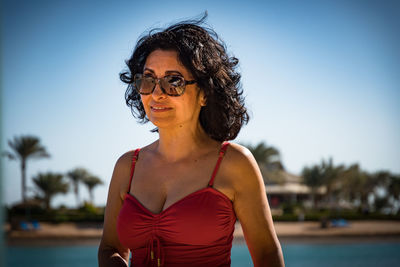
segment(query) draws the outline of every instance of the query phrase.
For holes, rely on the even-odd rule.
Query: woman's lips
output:
[[[163,112],[173,109],[169,107],[155,106],[151,106],[151,111],[156,112]]]

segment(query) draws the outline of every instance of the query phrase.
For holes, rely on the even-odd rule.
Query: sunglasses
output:
[[[185,90],[185,86],[188,84],[193,84],[197,82],[194,80],[189,81],[180,76],[176,76],[172,75],[159,78],[155,78],[151,76],[145,76],[142,74],[136,74],[134,77],[134,83],[135,87],[139,94],[146,95],[152,94],[157,84],[161,87],[162,92],[170,96],[179,96],[183,94]]]

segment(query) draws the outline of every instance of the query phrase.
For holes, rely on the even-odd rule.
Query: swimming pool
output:
[[[339,266],[350,266],[354,267],[359,266],[367,267],[371,266],[400,266],[400,243],[377,243],[367,244],[361,243],[359,244],[282,244],[282,248],[286,266],[304,267]],[[6,266],[15,267],[24,267],[28,266],[33,267],[80,267],[97,266],[97,246],[59,246],[47,247],[44,246],[40,247],[6,247]],[[243,267],[252,266],[251,258],[245,245],[234,244],[232,248],[232,267]]]

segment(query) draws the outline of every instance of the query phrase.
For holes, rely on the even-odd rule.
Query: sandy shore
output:
[[[275,222],[275,227],[278,237],[282,243],[333,243],[374,241],[395,242],[400,242],[400,221],[353,221],[346,227],[331,227],[323,229],[318,222]],[[53,224],[45,223],[40,223],[40,229],[28,231],[11,231],[9,225],[4,226],[6,241],[8,245],[70,245],[74,244],[89,245],[99,244],[102,232],[102,224],[96,223],[82,223],[78,224],[72,223]],[[235,243],[244,242],[243,232],[239,223],[235,225],[234,240]]]
[[[369,242],[379,241],[392,242],[400,242],[400,221],[352,221],[345,227],[335,227],[321,228],[319,222],[275,222],[274,224],[279,240],[283,243],[318,243]],[[237,224],[235,230],[235,237],[238,241],[243,240],[243,231],[239,224]]]

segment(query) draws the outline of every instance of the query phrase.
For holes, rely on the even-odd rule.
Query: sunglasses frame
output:
[[[137,92],[142,95],[149,95],[153,93],[157,84],[158,84],[164,94],[175,97],[183,95],[185,91],[186,87],[186,85],[188,85],[196,83],[196,81],[194,80],[185,80],[182,76],[176,75],[169,75],[159,78],[155,78],[150,76],[148,77],[143,76],[143,74],[136,73],[134,77],[134,85]],[[177,77],[182,79],[184,84],[183,85],[183,89],[181,94],[169,94],[161,85],[161,80],[166,78],[167,77]],[[136,84],[136,80],[139,79],[143,79],[146,78],[151,78],[155,81],[154,86],[151,91],[152,92],[147,93],[143,93],[137,88]]]

